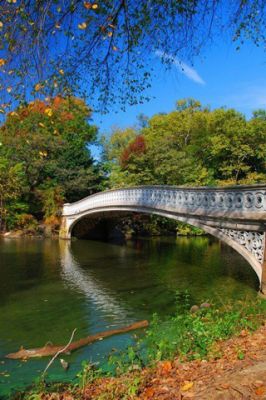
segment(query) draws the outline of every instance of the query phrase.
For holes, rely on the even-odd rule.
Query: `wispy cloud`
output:
[[[266,85],[262,83],[261,85],[254,85],[248,84],[242,83],[244,84],[239,85],[237,89],[237,93],[232,93],[223,97],[222,100],[224,103],[229,104],[234,107],[241,108],[249,108],[253,109],[258,108],[266,108]]]
[[[171,55],[160,50],[158,50],[154,52],[157,56],[171,64],[172,64],[182,73],[189,79],[199,84],[203,85],[206,83],[205,82],[194,68],[191,67],[181,60],[176,57],[172,56]]]

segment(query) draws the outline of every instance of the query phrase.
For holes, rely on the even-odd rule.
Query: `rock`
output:
[[[190,308],[190,312],[193,313],[197,312],[199,310],[199,306],[198,305],[194,305]]]
[[[60,359],[60,362],[64,370],[67,370],[69,367],[69,363],[64,360],[65,359]]]
[[[203,302],[200,306],[201,310],[203,308],[210,308],[211,306],[211,304],[206,302],[204,304]]]

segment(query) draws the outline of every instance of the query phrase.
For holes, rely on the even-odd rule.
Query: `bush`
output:
[[[16,219],[15,228],[33,232],[35,232],[36,231],[38,227],[38,223],[36,219],[30,214],[29,214],[24,213],[17,216]]]

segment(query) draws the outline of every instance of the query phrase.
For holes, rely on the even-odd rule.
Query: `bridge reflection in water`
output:
[[[201,228],[206,232],[220,239],[236,250],[247,260],[258,276],[260,283],[260,291],[266,295],[266,260],[265,243],[266,221],[266,185],[255,185],[251,186],[239,186],[223,188],[184,188],[168,186],[146,186],[113,190],[98,193],[71,204],[64,204],[62,223],[59,236],[63,239],[70,239],[72,230],[76,223],[82,219],[89,216],[100,218],[112,213],[126,213],[133,212],[158,215],[193,225]]]
[[[124,309],[119,302],[115,298],[111,291],[101,284],[101,282],[95,278],[89,270],[84,271],[74,257],[70,249],[71,244],[66,241],[60,241],[60,256],[62,271],[61,273],[63,280],[67,281],[69,286],[72,287],[85,295],[85,296],[90,302],[95,304],[95,309],[99,308],[106,316],[110,315],[113,319],[126,320],[128,316],[128,310]]]

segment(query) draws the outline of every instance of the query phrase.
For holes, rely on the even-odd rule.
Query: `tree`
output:
[[[115,187],[132,185],[151,184],[161,184],[195,186],[255,183],[265,181],[266,175],[266,121],[262,110],[256,112],[251,120],[247,121],[243,115],[235,110],[217,109],[213,111],[207,108],[202,107],[198,101],[191,99],[185,99],[177,102],[177,110],[164,115],[158,114],[148,120],[148,125],[139,131],[135,131],[135,135],[129,140],[127,145],[117,149],[113,156],[111,165],[110,184]],[[109,141],[119,143],[125,135],[125,131],[116,131]]]
[[[20,107],[15,111],[9,114],[5,123],[0,130],[1,149],[0,154],[8,160],[12,168],[19,164],[23,171],[28,189],[23,192],[22,199],[29,207],[29,212],[39,219],[43,217],[47,218],[57,214],[60,207],[64,201],[74,201],[96,191],[101,181],[99,167],[94,163],[87,145],[96,140],[97,128],[88,123],[91,112],[81,99],[69,98],[56,97],[46,102],[36,101]]]
[[[237,0],[233,1],[221,0],[152,0],[148,1],[122,0],[81,1],[43,0],[1,0],[0,5],[0,26],[1,34],[0,45],[1,51],[0,66],[1,70],[0,79],[3,113],[10,103],[10,97],[17,100],[26,99],[35,94],[54,96],[58,93],[64,96],[75,92],[91,94],[106,105],[116,102],[134,104],[138,101],[143,102],[147,97],[144,91],[150,84],[150,78],[153,73],[150,61],[155,57],[155,53],[159,51],[163,62],[170,65],[173,59],[176,63],[180,58],[192,60],[209,41],[229,31],[233,40],[240,46],[243,41],[250,40],[258,46],[265,46],[265,15],[266,5],[264,0]]]
[[[209,117],[208,124],[209,138],[207,155],[204,162],[206,168],[213,170],[215,179],[218,184],[255,183],[265,180],[266,164],[265,165],[266,143],[266,125],[265,120],[257,117],[247,122],[243,115],[232,109],[231,110],[217,109],[212,112]]]
[[[11,226],[15,223],[14,217],[14,213],[18,211],[18,210],[23,211],[26,209],[25,204],[21,203],[19,200],[24,188],[25,182],[25,177],[23,172],[23,168],[22,164],[16,164],[10,167],[8,160],[3,157],[0,157],[0,231],[5,230],[8,224]]]

